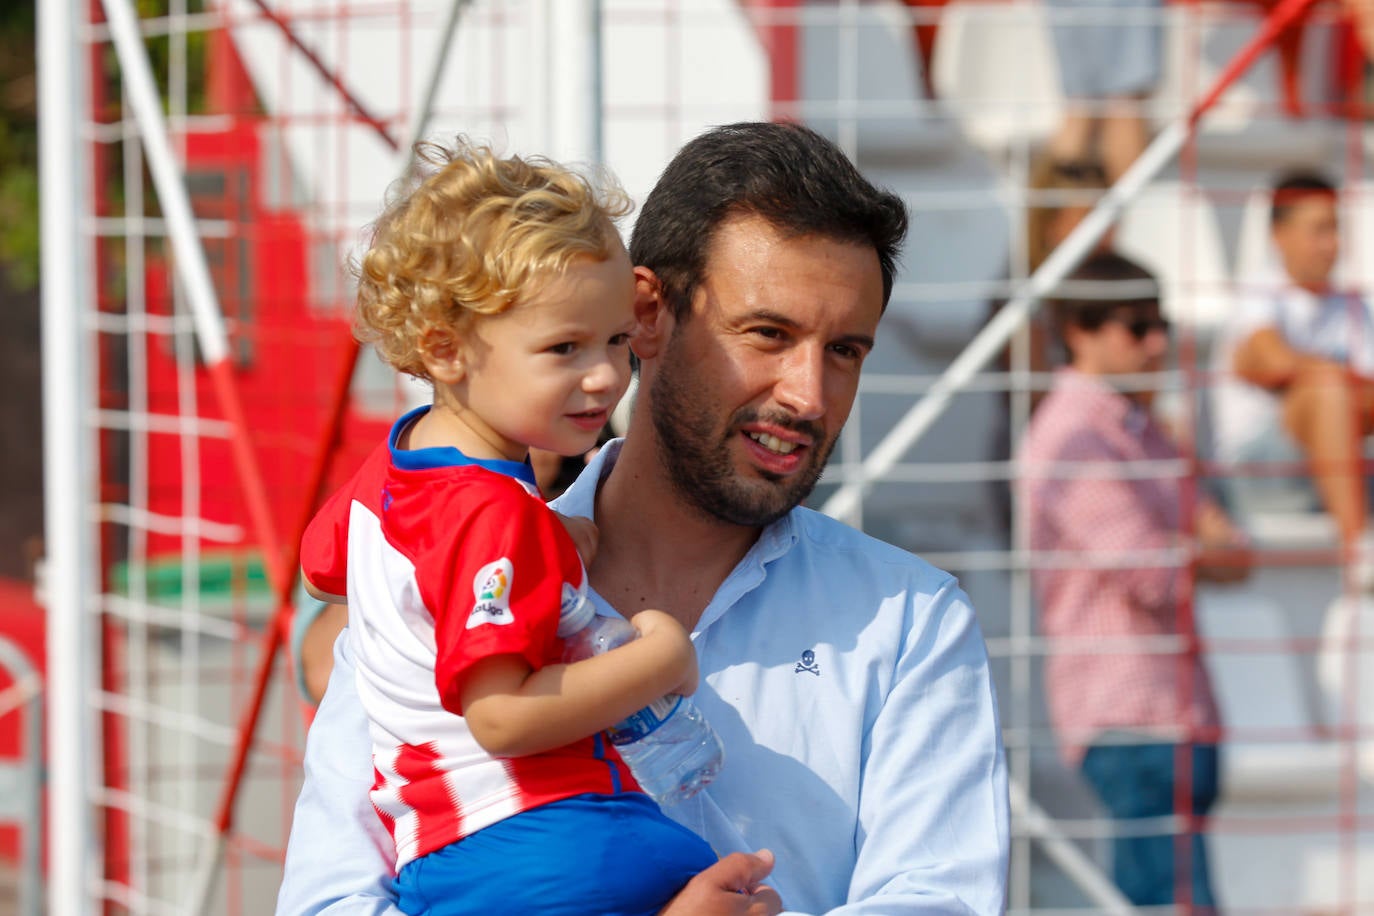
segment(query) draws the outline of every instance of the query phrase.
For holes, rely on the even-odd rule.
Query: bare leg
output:
[[[1088,109],[1070,103],[1055,133],[1050,139],[1048,146],[1050,157],[1057,162],[1075,162],[1095,158],[1093,146],[1098,125],[1097,120],[1090,114]]]
[[[1150,130],[1138,99],[1120,99],[1112,102],[1101,126],[1101,157],[1110,182],[1115,183],[1143,151],[1149,142]]]
[[[1369,426],[1369,392],[1350,380],[1341,369],[1305,372],[1290,386],[1284,396],[1283,408],[1285,426],[1302,448],[1312,467],[1316,489],[1326,509],[1335,522],[1343,545],[1349,546],[1357,541],[1366,524],[1365,481],[1361,466],[1361,444]]]

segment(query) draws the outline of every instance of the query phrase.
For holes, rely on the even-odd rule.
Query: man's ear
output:
[[[1085,350],[1085,343],[1091,340],[1093,333],[1084,329],[1072,320],[1066,320],[1062,326],[1059,337],[1062,344],[1067,352],[1068,365],[1075,366]]]
[[[419,342],[420,357],[429,375],[434,381],[448,385],[456,385],[465,378],[465,366],[460,338],[449,328],[432,327],[424,332]]]
[[[634,314],[636,325],[631,341],[632,350],[641,360],[654,358],[660,351],[673,318],[661,282],[650,268],[640,266],[634,268],[635,286]]]

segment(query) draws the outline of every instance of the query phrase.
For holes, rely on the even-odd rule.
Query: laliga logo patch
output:
[[[515,621],[509,607],[510,590],[513,577],[513,566],[508,558],[503,557],[482,567],[474,577],[473,586],[475,603],[466,624],[466,630],[485,624],[507,625]]]

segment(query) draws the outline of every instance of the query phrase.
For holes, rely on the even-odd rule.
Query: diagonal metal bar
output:
[[[403,175],[411,161],[411,148],[423,138],[431,123],[440,85],[445,71],[453,41],[463,10],[471,4],[472,0],[452,0],[440,37],[430,70],[426,79],[424,92],[412,123],[409,127],[407,141],[401,149],[403,156],[403,164],[400,171]]]
[[[398,150],[399,144],[386,125],[370,111],[342,80],[299,35],[287,20],[270,7],[264,0],[251,0],[264,17],[276,25],[290,44],[307,60],[320,76],[337,92],[357,118],[372,128],[392,150]]]
[[[1138,911],[1094,862],[1057,827],[1053,818],[1039,807],[1019,781],[1012,777],[1009,781],[1009,798],[1012,811],[1024,823],[1027,830],[1049,858],[1054,861],[1101,911],[1116,916],[1127,916]]]

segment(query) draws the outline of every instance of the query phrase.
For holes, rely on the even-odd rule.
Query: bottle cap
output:
[[[585,595],[565,590],[564,598],[561,607],[557,634],[559,638],[566,638],[577,632],[590,623],[595,614],[594,606]]]

